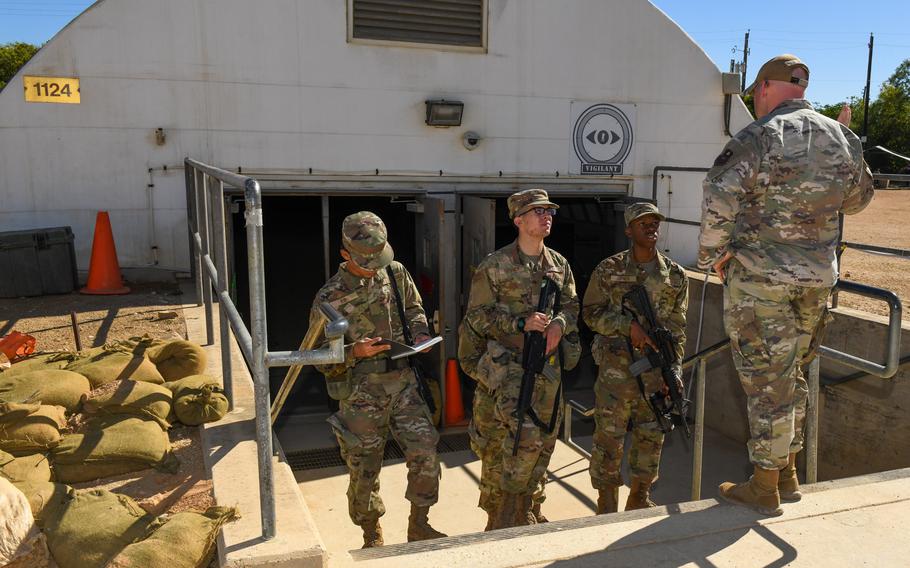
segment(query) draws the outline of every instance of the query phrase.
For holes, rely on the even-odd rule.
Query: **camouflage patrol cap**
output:
[[[775,57],[766,62],[760,69],[753,83],[744,91],[743,95],[747,95],[752,92],[757,85],[766,80],[771,80],[787,82],[791,82],[804,87],[808,86],[809,67],[793,54],[783,54]],[[793,77],[793,71],[799,67],[805,71],[807,79]]]
[[[665,220],[665,216],[660,213],[656,205],[649,202],[637,202],[631,204],[625,209],[624,218],[626,226],[630,225],[632,221],[647,215],[656,215],[661,221]]]
[[[536,207],[543,207],[555,209],[560,207],[549,200],[547,192],[542,189],[528,189],[512,194],[507,201],[510,218],[514,219],[516,217],[524,214]]]
[[[390,264],[394,257],[393,250],[387,241],[387,232],[383,221],[374,213],[367,211],[362,211],[348,216],[343,220],[342,235],[343,248],[347,250],[357,265],[368,270],[379,270]]]

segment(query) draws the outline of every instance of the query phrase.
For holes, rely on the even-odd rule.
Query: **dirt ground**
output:
[[[862,212],[845,218],[845,241],[910,250],[910,190],[878,190],[871,204]],[[842,257],[841,270],[842,278],[895,291],[903,303],[903,321],[910,321],[910,258],[881,255],[847,248]],[[839,303],[844,306],[887,316],[888,308],[882,301],[841,293]]]
[[[178,286],[174,283],[133,284],[131,294],[119,296],[94,296],[77,294],[55,295],[32,298],[0,299],[0,337],[14,330],[36,337],[38,351],[76,350],[70,314],[75,311],[83,348],[99,346],[108,342],[145,334],[158,339],[186,339],[186,327],[181,308],[184,301]],[[88,483],[74,484],[76,488],[103,488],[132,497],[146,510],[154,514],[171,513],[189,510],[204,510],[214,504],[211,479],[206,478],[198,427],[185,427],[177,424],[169,432],[172,449],[181,464],[177,474],[162,473],[151,469]]]

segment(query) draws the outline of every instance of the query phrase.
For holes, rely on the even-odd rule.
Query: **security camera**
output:
[[[463,136],[463,143],[464,147],[468,150],[472,150],[476,149],[479,145],[482,139],[478,133],[471,131],[466,131]]]

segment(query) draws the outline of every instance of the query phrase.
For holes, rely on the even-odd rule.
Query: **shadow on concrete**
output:
[[[578,568],[603,565],[665,567],[689,565],[710,568],[717,566],[710,557],[731,546],[751,532],[755,532],[781,553],[777,559],[762,565],[768,568],[782,567],[792,563],[798,556],[797,550],[757,521],[766,518],[741,508],[718,505],[712,505],[700,510],[682,512],[678,506],[667,506],[668,517],[631,533],[607,546],[604,550],[550,563],[547,567]]]

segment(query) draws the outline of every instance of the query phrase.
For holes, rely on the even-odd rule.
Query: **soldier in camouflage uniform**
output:
[[[542,497],[541,484],[557,435],[538,426],[529,418],[524,419],[518,456],[511,455],[518,424],[514,415],[522,377],[521,356],[526,331],[541,331],[546,337],[548,353],[555,353],[563,337],[577,339],[578,300],[571,270],[565,258],[543,245],[552,228],[552,218],[558,208],[543,190],[533,189],[515,193],[508,200],[509,213],[519,232],[516,242],[487,256],[474,273],[467,310],[459,333],[459,359],[465,372],[478,381],[471,431],[474,448],[482,459],[481,504],[490,517],[488,529],[533,523],[532,494],[538,492],[538,504]],[[552,418],[560,382],[560,363],[557,356],[550,356],[544,373],[535,378],[532,408],[543,423],[548,424]],[[551,303],[547,313],[535,312],[543,277],[551,278],[560,290],[560,308],[555,314]]]
[[[751,431],[748,449],[755,472],[749,481],[740,484],[724,483],[719,488],[721,497],[768,515],[781,515],[780,500],[798,500],[800,496],[795,467],[796,454],[802,449],[805,412],[808,389],[800,366],[814,358],[830,292],[837,278],[838,213],[853,214],[863,210],[873,197],[871,173],[864,162],[861,142],[849,128],[814,111],[803,95],[809,79],[809,68],[794,55],[781,55],[765,63],[747,92],[754,90],[756,114],[761,117],[732,138],[705,177],[700,240],[699,267],[713,268],[725,282],[725,325],[730,338],[734,361],[747,397],[747,409]]]
[[[590,468],[592,484],[599,492],[597,514],[609,513],[618,511],[618,491],[623,482],[620,471],[627,425],[632,422],[629,461],[631,473],[631,490],[624,510],[630,510],[656,506],[650,499],[650,487],[657,478],[664,434],[645,396],[667,392],[659,370],[653,370],[640,375],[644,392],[629,371],[633,358],[630,348],[635,351],[634,359],[645,357],[645,346],[655,347],[629,305],[621,298],[635,285],[645,286],[659,323],[671,331],[680,361],[684,352],[688,286],[685,269],[656,250],[660,224],[664,217],[652,203],[634,203],[625,210],[626,234],[632,241],[632,247],[601,262],[594,271],[584,297],[582,314],[585,321],[596,334],[591,353],[600,370],[595,384],[595,428]]]
[[[409,273],[400,263],[393,261],[393,251],[387,240],[386,229],[381,219],[371,212],[360,212],[349,216],[343,221],[341,254],[345,261],[317,294],[310,317],[310,326],[323,324],[317,305],[327,301],[348,319],[349,325],[346,338],[352,344],[345,346],[345,362],[318,367],[326,377],[329,394],[339,401],[340,409],[327,420],[333,427],[350,474],[348,491],[349,513],[354,523],[362,527],[365,548],[384,544],[379,519],[385,511],[379,492],[379,476],[387,437],[390,433],[404,450],[408,471],[408,483],[405,497],[412,503],[407,536],[410,541],[446,536],[430,527],[427,517],[430,506],[437,502],[440,471],[436,448],[439,438],[426,405],[418,393],[416,379],[405,358],[393,361],[384,354],[391,346],[379,344],[382,338],[403,342],[402,325],[386,267],[390,267],[400,290],[406,318],[416,343],[428,339],[428,328],[419,293]]]

